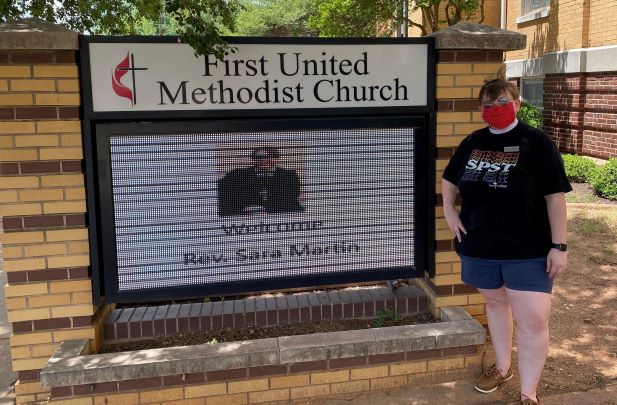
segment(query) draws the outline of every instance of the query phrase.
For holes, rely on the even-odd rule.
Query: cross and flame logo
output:
[[[139,68],[135,67],[134,55],[127,50],[127,55],[115,68],[112,72],[112,89],[118,96],[129,99],[131,101],[131,105],[134,106],[137,102],[137,94],[136,87],[135,72],[139,70],[147,70],[147,68]],[[132,80],[131,89],[122,83],[122,78],[129,72],[131,72]]]

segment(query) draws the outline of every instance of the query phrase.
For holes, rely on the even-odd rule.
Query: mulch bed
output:
[[[566,200],[570,203],[583,203],[600,204],[617,205],[617,201],[615,201],[600,197],[596,195],[591,187],[588,183],[571,183],[572,188],[573,188],[572,192],[566,194]]]
[[[98,353],[108,353],[139,350],[168,347],[239,341],[287,336],[350,330],[368,329],[374,327],[381,327],[432,323],[440,321],[428,313],[411,316],[400,317],[398,320],[378,318],[373,320],[359,319],[311,322],[287,325],[260,328],[254,327],[241,330],[236,330],[229,328],[221,330],[196,333],[191,333],[174,336],[163,337],[147,340],[104,345]]]

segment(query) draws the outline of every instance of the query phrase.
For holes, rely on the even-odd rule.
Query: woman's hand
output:
[[[561,251],[557,249],[550,249],[549,253],[547,257],[547,268],[546,270],[550,279],[554,279],[558,275],[562,273],[566,270],[567,262],[567,252]]]
[[[546,195],[545,197],[551,230],[551,236],[553,243],[566,244],[567,228],[567,209],[565,195],[562,191],[554,194]],[[547,267],[546,271],[551,279],[564,272],[567,264],[567,252],[552,248],[547,255]]]
[[[446,208],[444,206],[444,212],[445,218],[449,228],[456,236],[458,241],[461,242],[462,237],[461,236],[461,232],[466,235],[467,233],[460,219],[458,211],[454,207]]]

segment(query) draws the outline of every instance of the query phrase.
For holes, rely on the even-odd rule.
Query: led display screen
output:
[[[131,291],[175,287],[240,283],[254,280],[285,279],[414,266],[414,128],[358,128],[342,129],[210,132],[181,134],[141,133],[109,136],[109,151],[118,291]]]

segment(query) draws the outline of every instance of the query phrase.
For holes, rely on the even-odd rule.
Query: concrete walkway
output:
[[[11,371],[9,338],[11,331],[11,327],[7,317],[6,303],[4,295],[4,287],[7,282],[6,273],[0,270],[0,405],[8,405],[14,403],[12,392],[12,384],[17,378],[17,374]]]
[[[411,387],[402,387],[380,392],[349,394],[336,399],[320,400],[311,401],[310,404],[315,405],[378,405],[443,405],[454,404],[458,405],[462,404],[471,405],[508,404],[499,391],[490,394],[480,395],[474,390],[471,382],[465,381],[457,381],[448,383]]]
[[[316,400],[307,403],[314,405],[436,405],[486,405],[490,404],[501,405],[512,405],[519,404],[519,401],[505,400],[502,394],[498,391],[488,394],[481,394],[474,390],[472,381],[459,381],[455,382],[415,387],[405,387],[388,390],[383,392],[350,394],[336,399]],[[543,405],[617,405],[617,384],[613,384],[583,392],[577,392],[558,394],[541,398]]]

